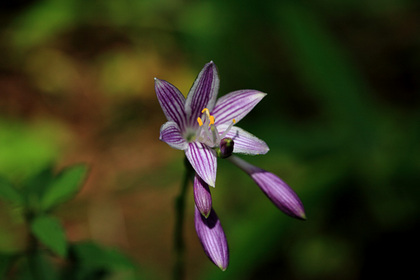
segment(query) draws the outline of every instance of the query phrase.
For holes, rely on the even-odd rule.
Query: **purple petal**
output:
[[[223,272],[227,268],[229,260],[229,251],[226,237],[220,222],[214,210],[213,209],[207,219],[201,215],[200,211],[195,206],[195,226],[198,237],[201,243],[206,254],[213,263],[219,267]]]
[[[189,146],[185,153],[190,163],[196,172],[198,176],[202,178],[204,182],[213,187],[215,186],[216,175],[217,163],[217,159],[215,153],[212,149],[205,145],[201,143],[197,142],[192,142],[188,144]]]
[[[265,142],[246,131],[238,127],[233,126],[226,135],[225,137],[233,139],[234,143],[234,148],[233,153],[239,153],[253,155],[266,154],[269,150],[269,148]],[[217,126],[220,135],[227,129],[228,125],[225,124]]]
[[[202,115],[201,111],[205,108],[208,108],[210,112],[213,109],[216,99],[219,87],[219,79],[216,67],[212,61],[205,65],[197,77],[187,97],[185,107],[185,111],[187,112],[190,126],[196,127],[197,123],[196,118]]]
[[[174,122],[173,121],[169,121],[167,122],[161,126],[159,139],[164,142],[176,149],[183,150],[187,149],[188,145],[188,144],[182,136],[179,126]]]
[[[202,215],[207,218],[209,215],[211,211],[212,205],[212,199],[209,187],[199,176],[195,175],[194,182],[194,198],[196,207],[197,207]]]
[[[292,217],[300,219],[306,219],[303,205],[299,198],[293,190],[283,181],[280,178],[273,174],[264,170],[254,166],[243,160],[235,156],[228,158],[235,164],[251,176],[251,177],[257,184],[270,200],[282,211],[286,214]]]
[[[215,117],[215,125],[224,124],[230,124],[234,118],[238,122],[250,112],[262,99],[266,94],[259,91],[253,90],[237,90],[239,91],[232,92],[219,98],[211,114]]]
[[[165,115],[168,121],[173,121],[178,124],[179,127],[183,132],[186,125],[185,100],[185,98],[179,90],[173,85],[166,81],[155,78],[155,89],[157,96],[158,100]]]

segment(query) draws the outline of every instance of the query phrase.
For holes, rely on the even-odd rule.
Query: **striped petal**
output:
[[[222,227],[219,219],[214,210],[213,209],[207,219],[201,215],[200,211],[195,206],[195,226],[198,237],[206,254],[213,263],[218,266],[221,270],[225,271],[228,265],[229,259],[229,251],[226,237]]]
[[[270,150],[266,143],[262,140],[253,135],[246,131],[238,127],[233,126],[226,135],[225,137],[232,138],[234,142],[234,146],[233,153],[239,153],[253,155],[265,154]],[[227,124],[217,126],[219,134],[223,134],[224,131],[228,128]]]
[[[195,204],[197,208],[203,216],[207,218],[209,215],[211,211],[212,203],[212,199],[209,187],[199,176],[195,175],[194,182],[194,188],[193,186]]]
[[[165,115],[168,121],[173,121],[178,124],[179,128],[184,131],[186,124],[185,102],[185,98],[179,90],[173,85],[166,81],[155,78],[155,89],[157,96],[158,100]]]
[[[183,150],[187,149],[188,145],[188,144],[182,136],[179,126],[174,122],[173,121],[169,121],[167,122],[161,126],[159,139],[175,149]]]
[[[274,174],[254,166],[243,160],[235,156],[233,156],[228,159],[231,161],[251,176],[251,177],[269,199],[282,211],[286,214],[292,217],[300,219],[306,219],[306,217],[303,205],[299,198],[293,190],[282,180]]]
[[[224,124],[228,124],[232,122],[232,119],[235,119],[237,123],[250,112],[266,95],[265,93],[259,91],[253,90],[237,90],[239,91],[232,92],[219,98],[211,114],[215,117],[215,125]]]
[[[216,67],[212,61],[205,65],[197,77],[187,97],[185,105],[185,111],[187,112],[189,121],[189,125],[193,127],[197,126],[197,117],[201,116],[203,108],[208,108],[210,112],[213,109],[216,99],[219,88],[219,79]]]
[[[216,178],[217,160],[215,153],[212,149],[205,145],[201,143],[197,142],[192,142],[188,144],[188,148],[185,152],[186,156],[188,159],[191,165],[199,176],[203,179],[203,181],[209,185],[214,187]]]

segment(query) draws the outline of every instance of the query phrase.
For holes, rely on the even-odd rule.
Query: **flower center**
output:
[[[196,136],[197,141],[201,142],[212,148],[220,149],[221,141],[227,134],[236,122],[233,118],[232,122],[222,134],[220,135],[215,125],[215,118],[210,113],[207,107],[202,110],[202,118],[198,117],[197,120],[199,127],[197,131]]]
[[[207,116],[206,120],[206,124],[208,123],[209,128],[210,127],[214,124],[215,120],[214,116],[211,116],[209,110],[206,108],[205,107],[202,111],[203,114],[204,112],[206,117]],[[197,123],[198,121],[200,128],[203,124],[203,122],[201,118],[199,116],[197,119]]]

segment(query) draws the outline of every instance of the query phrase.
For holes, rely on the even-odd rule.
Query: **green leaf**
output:
[[[39,212],[40,208],[41,199],[43,195],[53,179],[53,166],[54,165],[50,164],[44,168],[39,172],[29,178],[23,183],[22,194],[24,194],[24,198],[26,199],[27,208],[35,212]]]
[[[31,224],[31,231],[39,240],[42,243],[52,251],[61,257],[65,257],[67,252],[66,236],[63,228],[60,223],[56,218],[49,216],[39,216],[35,218]]]
[[[5,179],[1,177],[0,178],[0,198],[17,205],[21,205],[23,203],[23,199],[21,195],[18,190],[14,188],[14,187],[10,182]]]
[[[81,184],[85,177],[87,170],[86,165],[77,165],[67,168],[60,172],[56,178],[50,183],[46,189],[41,201],[41,206],[43,210],[48,210],[57,205],[70,199],[77,193],[80,188]]]

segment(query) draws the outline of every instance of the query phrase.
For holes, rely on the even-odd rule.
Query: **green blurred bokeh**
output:
[[[186,93],[203,65],[212,59],[218,67],[221,83],[219,96],[238,89],[253,88],[269,94],[239,125],[265,140],[271,149],[266,156],[246,157],[249,161],[282,177],[302,198],[308,218],[305,222],[290,219],[276,209],[246,175],[228,163],[219,160],[217,187],[212,191],[214,204],[228,237],[231,259],[228,271],[222,272],[207,260],[194,233],[192,191],[188,199],[186,230],[187,248],[187,279],[368,279],[374,277],[419,278],[416,259],[410,256],[419,246],[420,182],[420,5],[416,0],[348,1],[250,1],[112,0],[94,1],[72,0],[2,1],[0,16],[0,174],[17,184],[54,161],[58,168],[79,161],[91,165],[89,180],[77,198],[59,208],[57,214],[64,224],[68,238],[73,241],[89,239],[122,250],[154,279],[168,279],[171,273],[172,255],[173,200],[181,183],[183,154],[158,141],[159,127],[165,120],[155,96],[153,76],[167,80]],[[0,203],[0,252],[15,252],[25,247],[24,229],[16,211]]]

